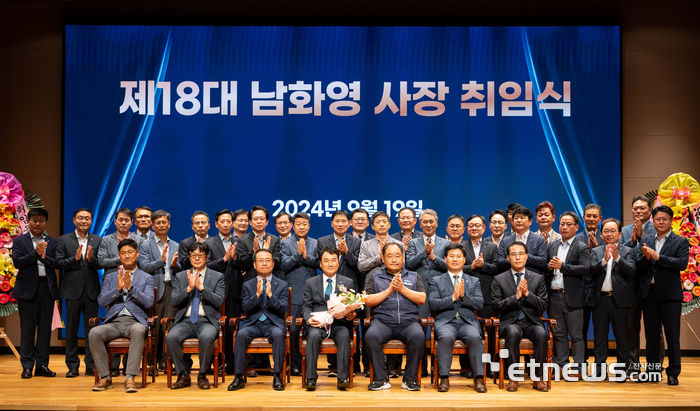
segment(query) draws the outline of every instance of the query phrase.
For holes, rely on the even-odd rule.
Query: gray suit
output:
[[[371,275],[380,272],[385,268],[380,258],[379,242],[376,237],[362,242],[360,249],[358,261],[358,269],[362,272],[366,272],[366,275]],[[389,236],[386,241],[387,244],[394,243],[403,245],[401,241]]]
[[[169,357],[173,360],[178,375],[187,368],[183,358],[182,343],[189,338],[199,338],[199,354],[200,374],[206,369],[210,363],[212,357],[214,340],[218,337],[220,309],[224,301],[225,285],[223,274],[206,268],[203,284],[204,287],[200,294],[201,302],[205,316],[199,316],[195,324],[185,315],[191,303],[196,291],[187,292],[188,282],[188,276],[185,270],[173,276],[172,284],[173,288],[171,300],[172,305],[177,311],[173,325],[166,339]],[[198,310],[198,306],[192,306],[191,310]]]
[[[117,232],[115,232],[106,236],[102,237],[97,254],[97,259],[100,267],[104,269],[104,273],[103,276],[117,271],[117,267],[122,264],[119,258]],[[142,237],[139,236],[135,233],[131,232],[128,238],[137,242],[137,248],[144,241]]]
[[[129,353],[125,371],[126,375],[138,375],[144,344],[144,340],[147,330],[147,312],[152,306],[154,302],[153,281],[152,277],[137,268],[132,275],[132,289],[128,291],[118,290],[118,272],[113,272],[104,276],[102,290],[98,298],[100,306],[107,308],[107,313],[103,324],[92,329],[89,335],[90,344],[93,354],[97,374],[100,378],[109,377],[108,356],[104,344],[116,338],[128,338],[130,342]],[[120,315],[125,308],[132,315]]]
[[[431,260],[425,252],[425,242],[423,236],[410,240],[406,251],[405,266],[407,270],[417,272],[421,277],[424,284],[429,284],[432,278],[440,275],[446,272],[447,268],[444,260],[445,254],[445,247],[451,243],[449,241],[436,235],[435,238],[435,245],[433,249],[433,253],[436,259]],[[423,304],[419,309],[419,314],[421,318],[427,318],[429,315],[429,309],[428,304]]]
[[[464,296],[453,302],[454,287],[452,275],[448,272],[432,279],[430,283],[428,296],[430,308],[435,312],[435,330],[438,340],[437,350],[439,374],[441,378],[448,377],[452,360],[452,350],[457,337],[468,346],[470,363],[474,366],[474,375],[479,378],[484,376],[484,365],[482,359],[484,348],[479,323],[473,310],[480,310],[483,305],[482,291],[479,279],[465,274],[460,277],[464,280]]]
[[[328,338],[333,339],[338,349],[337,358],[337,374],[339,379],[349,379],[350,342],[352,322],[343,319],[334,319]],[[329,278],[323,275],[310,278],[306,281],[304,293],[304,301],[302,309],[305,325],[313,312],[327,311],[327,302],[325,298],[325,290],[327,286],[324,282]],[[318,379],[317,362],[321,343],[327,334],[325,328],[319,328],[306,325],[304,331],[307,343],[307,379]],[[348,289],[356,289],[354,281],[346,277],[336,275],[334,294],[339,293],[339,285],[343,285]]]

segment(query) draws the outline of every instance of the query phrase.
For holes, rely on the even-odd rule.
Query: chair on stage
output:
[[[222,383],[225,383],[225,373],[223,369],[225,365],[224,340],[224,329],[226,321],[225,310],[225,301],[220,308],[221,316],[218,323],[219,329],[219,334],[218,338],[214,340],[212,357],[213,361],[214,388],[218,388],[218,379],[220,373],[221,375]],[[197,338],[188,338],[182,343],[183,354],[199,354],[199,342]],[[167,359],[166,369],[167,371],[167,387],[171,389],[172,383],[172,369],[173,371],[172,361],[168,354],[167,348],[167,344],[164,344],[165,352]],[[167,326],[164,339],[167,339],[168,334],[175,319],[174,317],[170,317],[161,319],[161,324]],[[209,368],[209,364],[199,364],[199,371]]]
[[[552,327],[556,327],[556,320],[552,319],[548,319],[541,317],[548,334],[547,345],[546,364],[551,364],[553,355],[553,340]],[[534,344],[528,338],[522,338],[519,347],[520,355],[534,355]],[[499,337],[499,330],[500,320],[497,318],[492,318],[493,326],[495,330],[496,347],[496,351],[500,351],[501,349],[505,349],[505,339]],[[499,389],[504,389],[504,373],[505,363],[504,358],[499,357],[500,370],[499,370],[498,374],[494,373],[494,383],[498,382]],[[551,390],[551,367],[546,366],[548,378],[547,379],[547,388]]]
[[[285,316],[286,320],[286,339],[284,357],[282,369],[287,378],[282,378],[284,386],[291,381],[291,366],[290,343],[290,327],[293,318],[291,312],[291,305],[292,291],[289,286],[288,301],[288,309]],[[273,345],[264,337],[255,338],[246,346],[246,354],[273,354]],[[234,327],[233,338],[232,344],[235,348],[235,344],[240,323],[246,318],[245,313],[243,316],[230,319],[229,324]],[[274,372],[274,368],[249,368],[246,363],[243,374],[243,379],[247,384],[247,377],[248,371],[267,371]]]
[[[383,345],[383,351],[385,355],[390,354],[396,354],[407,355],[407,346],[401,341],[397,339],[392,339]],[[372,318],[372,307],[364,307],[369,310],[364,320],[364,327],[369,328]],[[417,370],[417,377],[416,381],[420,386],[422,377],[422,356],[419,360]],[[420,323],[423,328],[433,325],[433,317],[428,318],[420,318]],[[374,381],[374,371],[371,360],[370,363],[370,381]]]
[[[353,364],[354,356],[357,350],[357,330],[360,324],[359,318],[355,318],[353,321],[352,337],[350,346],[349,367],[350,372],[349,375],[350,388],[354,388],[354,381]],[[306,370],[307,366],[306,357],[306,347],[307,341],[303,337],[303,318],[296,318],[296,325],[300,327],[299,336],[299,345],[302,358],[301,375],[301,380],[303,384],[306,380]],[[320,346],[319,355],[324,354],[337,354],[337,347],[333,339],[329,338],[322,339]],[[291,328],[291,317],[287,319],[287,326]]]
[[[437,353],[438,341],[434,336],[435,332],[433,319],[434,319],[435,314],[433,310],[431,310],[431,316],[429,319],[429,324],[431,328],[430,335],[430,343],[432,360],[431,371],[431,381],[437,390],[438,378],[434,378],[438,375],[438,357]],[[487,327],[492,327],[492,319],[478,317],[477,311],[475,309],[474,311],[482,328],[482,341],[484,348],[484,353],[488,353],[488,338]],[[452,353],[454,355],[467,355],[469,352],[468,346],[463,343],[460,339],[456,339],[453,346]],[[459,368],[460,373],[473,370]],[[457,371],[457,369],[450,368],[450,371]]]
[[[147,374],[152,375],[152,383],[155,383],[155,378],[158,373],[155,361],[155,347],[153,343],[153,337],[156,331],[155,328],[158,318],[156,315],[157,295],[157,288],[154,288],[154,303],[148,311],[148,318],[147,323],[148,325],[146,338],[144,342],[144,348],[142,356],[142,364],[141,368],[142,380],[142,388],[146,388],[147,384]],[[108,362],[110,369],[110,373],[117,370],[112,369],[112,354],[129,354],[130,340],[127,338],[116,338],[106,343],[105,346],[108,356]],[[105,317],[94,317],[89,319],[89,326],[94,327],[104,323]],[[97,371],[95,374],[95,384],[99,383],[99,377]],[[148,356],[151,355],[153,364],[148,364]]]

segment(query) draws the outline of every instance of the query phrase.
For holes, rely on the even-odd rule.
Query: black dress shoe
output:
[[[22,379],[28,379],[32,378],[32,369],[30,368],[24,368],[22,373],[21,376]]]
[[[245,388],[245,382],[241,376],[237,375],[234,379],[232,383],[228,386],[228,391],[234,391]]]
[[[95,375],[95,371],[94,368],[86,368],[85,375],[88,376],[93,376]],[[116,372],[118,373],[118,371]],[[118,374],[116,375],[118,376]],[[114,377],[114,374],[113,375]]]
[[[56,373],[52,371],[45,365],[41,365],[36,368],[35,372],[35,376],[51,377],[55,377]]]
[[[79,368],[77,367],[69,369],[69,370],[66,375],[66,378],[74,378],[79,376]]]
[[[337,389],[339,390],[343,390],[343,391],[350,387],[350,383],[348,379],[341,379],[339,378],[337,382]]]
[[[295,367],[291,369],[291,376],[301,376],[301,370],[298,368]]]
[[[316,389],[316,380],[314,379],[307,379],[305,384],[304,387],[307,391],[315,391]]]
[[[285,385],[284,387],[283,381],[280,375],[276,373],[275,373],[273,377],[273,389],[279,391],[285,390]]]
[[[667,379],[667,384],[673,386],[679,385],[679,382],[677,377],[673,376],[668,376]]]

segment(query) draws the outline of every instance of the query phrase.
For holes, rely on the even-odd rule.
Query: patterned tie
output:
[[[333,290],[332,285],[332,279],[328,277],[327,282],[328,284],[325,290],[325,299],[327,302],[330,298],[331,294]]]
[[[263,307],[266,307],[267,301],[267,293],[266,295],[267,287],[267,280],[263,280],[263,289],[262,296],[263,300],[262,303]],[[263,312],[259,319],[260,323],[266,320],[267,318],[266,314]]]
[[[200,291],[195,286],[194,295],[192,299],[190,311],[190,320],[192,324],[195,324],[198,320],[199,315],[200,295]]]
[[[453,278],[453,287],[456,288],[459,283],[459,275],[454,275]],[[461,318],[459,313],[457,311],[455,317],[456,318],[458,319]]]
[[[521,272],[517,273],[516,288],[520,283],[523,273],[519,273]],[[518,315],[517,320],[522,320],[525,316],[525,315],[521,308],[520,311]]]

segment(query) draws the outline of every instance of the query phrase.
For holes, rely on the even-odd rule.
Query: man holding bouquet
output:
[[[344,390],[350,386],[349,379],[349,365],[351,332],[352,322],[356,315],[354,309],[345,315],[341,312],[335,314],[331,325],[319,318],[328,311],[328,301],[342,289],[355,289],[355,284],[353,280],[347,277],[337,275],[339,264],[339,252],[335,247],[329,246],[320,250],[320,265],[323,275],[310,278],[306,281],[304,293],[302,311],[305,323],[304,336],[307,342],[307,372],[304,388],[309,391],[315,391],[318,376],[317,371],[317,362],[321,343],[326,337],[333,339],[337,347],[337,390]],[[330,325],[330,335],[325,329]]]

